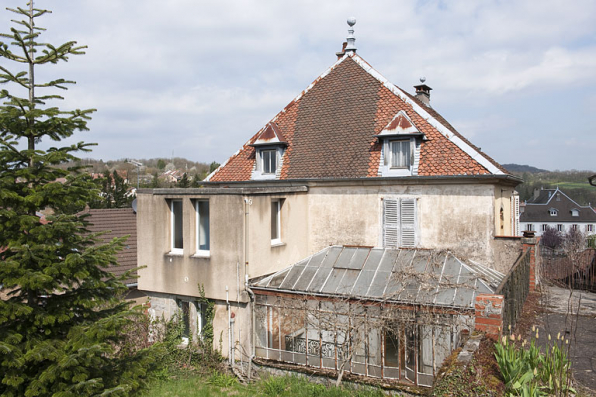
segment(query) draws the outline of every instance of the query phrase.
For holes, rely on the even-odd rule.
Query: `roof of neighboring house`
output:
[[[475,263],[464,263],[449,252],[414,249],[404,249],[331,246],[287,268],[266,277],[253,280],[250,285],[255,291],[259,290],[374,300],[469,309],[474,307],[476,293],[493,293],[504,278],[504,274]]]
[[[255,164],[256,150],[254,145],[265,138],[275,138],[288,144],[284,153],[279,179],[371,178],[379,176],[382,145],[376,136],[389,126],[399,112],[403,111],[425,138],[421,144],[418,176],[499,175],[510,174],[505,169],[462,136],[433,109],[389,82],[357,54],[346,54],[318,78],[250,139],[231,157],[206,179],[211,182],[249,181]]]
[[[571,222],[575,223],[588,222],[596,222],[596,213],[592,207],[588,206],[582,206],[573,200],[558,188],[554,189],[543,189],[538,192],[536,197],[526,203],[523,213],[520,214],[520,222]],[[550,212],[551,208],[557,210],[557,216],[551,216]],[[578,210],[578,216],[572,216],[572,210]]]
[[[90,215],[87,219],[90,223],[88,230],[92,233],[109,231],[100,237],[105,243],[116,237],[130,236],[126,241],[123,249],[116,254],[118,266],[106,269],[118,276],[137,267],[137,238],[136,215],[132,208],[113,208],[111,209],[91,209],[84,211]],[[137,283],[137,278],[131,278],[123,281],[126,285],[131,286]]]

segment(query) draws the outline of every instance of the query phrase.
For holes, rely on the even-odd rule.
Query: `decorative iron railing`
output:
[[[328,358],[332,359],[336,358],[336,349],[337,351],[337,359],[343,359],[343,347],[335,345],[334,343],[324,342],[317,340],[308,340],[308,355],[319,356],[319,355],[323,358]],[[298,353],[306,353],[306,339],[289,335],[285,335],[285,341],[286,351],[290,351]]]

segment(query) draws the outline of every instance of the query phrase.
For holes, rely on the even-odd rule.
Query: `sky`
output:
[[[87,157],[106,160],[180,157],[208,163],[227,159],[326,69],[333,64],[347,34],[347,18],[354,15],[357,53],[391,82],[412,94],[422,75],[432,89],[430,104],[467,138],[500,163],[526,164],[550,170],[596,170],[596,1],[508,0],[465,1],[349,0],[320,1],[226,0],[138,0],[35,0],[35,6],[53,11],[36,22],[47,29],[42,38],[53,45],[72,40],[87,46],[86,55],[71,57],[70,62],[37,69],[37,79],[63,77],[77,82],[56,105],[64,109],[97,109],[88,125],[90,131],[77,133],[63,143],[94,142],[98,144]],[[14,16],[2,7],[0,14],[0,32],[7,32]],[[25,0],[4,0],[3,6],[25,6]],[[41,148],[63,144],[42,141]]]

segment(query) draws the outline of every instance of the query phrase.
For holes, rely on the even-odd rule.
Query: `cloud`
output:
[[[66,94],[65,108],[98,108],[91,125],[92,131],[74,139],[100,142],[92,155],[103,158],[168,156],[172,152],[198,161],[224,160],[336,60],[335,56],[347,34],[346,18],[352,14],[358,19],[355,29],[357,52],[391,81],[409,91],[422,75],[433,89],[432,105],[469,137],[480,140],[479,144],[497,159],[509,156],[513,152],[504,145],[484,140],[494,134],[496,123],[513,121],[499,130],[518,129],[513,144],[527,146],[538,129],[548,140],[558,139],[544,124],[540,115],[550,115],[565,107],[565,118],[586,126],[596,124],[593,94],[596,84],[596,3],[590,0],[563,1],[503,0],[478,1],[464,0],[417,0],[364,2],[352,0],[283,2],[270,0],[222,1],[217,2],[181,0],[164,1],[79,0],[75,2],[36,1],[36,6],[52,8],[54,12],[40,20],[49,43],[75,39],[89,47],[85,56],[72,58],[69,63],[39,73],[40,79],[61,76],[75,79],[79,83]],[[550,168],[566,168],[555,161],[566,161],[575,168],[589,168],[591,161],[569,153],[553,155],[557,145],[545,145],[538,151],[522,154],[525,163],[547,159],[554,165],[541,165]],[[0,18],[5,21],[12,17],[0,9]]]

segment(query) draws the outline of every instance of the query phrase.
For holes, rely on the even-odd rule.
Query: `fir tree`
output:
[[[63,171],[58,165],[77,161],[76,152],[89,150],[89,144],[81,143],[41,151],[36,145],[43,140],[59,141],[87,128],[86,123],[93,110],[61,110],[48,103],[62,98],[55,92],[73,82],[61,79],[41,83],[35,80],[36,68],[68,60],[69,56],[82,54],[85,47],[79,46],[73,41],[57,46],[40,42],[42,29],[35,25],[36,20],[49,11],[34,9],[32,0],[25,8],[8,9],[18,16],[10,33],[0,35],[0,82],[3,88],[0,94],[0,280],[7,298],[0,301],[0,394],[4,396],[46,396],[131,395],[144,384],[152,351],[119,349],[124,336],[122,329],[129,324],[132,314],[127,304],[115,298],[126,289],[109,271],[109,266],[115,264],[114,252],[122,246],[123,240],[115,240],[105,245],[99,244],[97,237],[88,233],[86,219],[75,212],[98,194],[94,184],[77,165]],[[43,223],[38,214],[46,209],[51,213]]]
[[[115,169],[111,174],[109,173],[103,178],[96,180],[99,185],[100,190],[97,196],[92,199],[89,203],[90,208],[125,208],[130,207],[133,197],[128,195],[129,184],[124,179]]]
[[[184,173],[182,177],[178,183],[177,182],[177,187],[182,188],[188,188],[190,185],[190,181],[188,177],[187,173]]]

